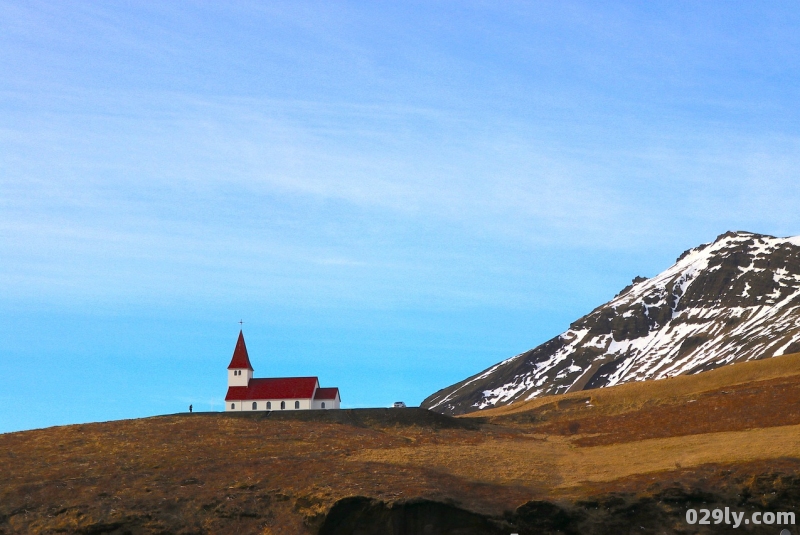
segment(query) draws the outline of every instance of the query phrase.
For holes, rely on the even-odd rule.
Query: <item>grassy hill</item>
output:
[[[557,402],[563,406],[575,401],[592,399],[595,406],[605,412],[627,412],[647,405],[683,403],[692,396],[733,386],[764,381],[789,378],[800,374],[800,353],[734,364],[694,375],[682,375],[657,381],[629,383],[609,388],[578,391],[557,396],[546,396],[465,415],[467,417],[484,417],[514,414],[533,410]]]
[[[0,435],[0,533],[474,533],[617,533],[730,532],[730,526],[690,526],[683,520],[687,507],[727,507],[744,511],[794,511],[800,500],[800,354],[735,365],[702,374],[543,398],[456,419],[418,409],[377,409],[241,414],[202,413],[59,427]],[[779,533],[773,526],[741,526],[744,533]]]

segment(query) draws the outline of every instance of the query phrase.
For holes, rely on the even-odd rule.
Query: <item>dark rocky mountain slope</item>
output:
[[[651,380],[701,372],[732,363],[800,351],[800,237],[780,238],[744,232],[727,232],[714,241],[684,252],[673,266],[652,279],[637,277],[613,299],[571,324],[566,332],[531,350],[506,360],[428,397],[421,406],[449,415],[461,414],[543,396],[610,386],[633,381]]]

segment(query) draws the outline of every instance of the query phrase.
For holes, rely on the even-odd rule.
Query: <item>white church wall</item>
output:
[[[225,411],[228,412],[237,411],[241,411],[242,409],[242,402],[238,401],[226,401],[225,404]]]
[[[308,410],[312,408],[312,400],[308,399],[279,399],[277,400],[258,400],[230,401],[226,402],[226,411],[245,411],[245,412],[274,410],[281,411],[281,402],[285,402],[285,410]],[[271,403],[271,408],[267,410],[266,405],[268,401]],[[299,402],[299,409],[295,409],[295,402]],[[252,409],[254,401],[256,404],[256,409]],[[231,408],[232,404],[236,408]]]
[[[333,400],[328,399],[324,400],[313,400],[313,408],[319,410],[323,410],[322,403],[326,403],[325,404],[324,410],[331,409],[336,409],[340,408],[340,401],[337,395],[337,398]]]
[[[276,400],[272,402],[273,410],[281,410],[280,407],[281,401],[285,401],[285,409],[282,410],[306,410],[310,409],[310,399],[287,399],[285,400]],[[299,402],[299,408],[295,409],[295,402]]]
[[[228,370],[228,386],[248,386],[249,381],[252,376],[252,372],[249,370]],[[241,375],[237,375],[238,371],[242,371]]]
[[[300,399],[266,400],[242,400],[226,401],[225,408],[225,412],[238,411],[242,411],[247,412],[272,410],[281,411],[281,402],[285,402],[285,411],[294,410],[323,410],[322,403],[325,403],[324,410],[340,408],[340,400],[337,395],[337,398],[332,400],[328,399],[324,400]],[[295,402],[299,402],[299,409],[295,409]],[[267,405],[268,400],[271,404],[271,408],[267,409]],[[254,401],[256,404],[256,409],[252,409]]]

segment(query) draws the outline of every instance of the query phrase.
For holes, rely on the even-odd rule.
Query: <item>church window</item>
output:
[[[285,401],[281,401],[281,410],[284,410],[285,408]]]
[[[266,404],[266,406],[267,410],[271,410],[271,402],[268,401]]]
[[[233,402],[231,405],[231,409],[235,409],[235,405]]]
[[[326,408],[325,402],[322,402],[321,404],[321,408],[324,409]]]
[[[295,409],[299,409],[300,408],[300,404],[299,401],[295,401]]]
[[[254,402],[252,404],[252,410],[256,410],[257,408],[257,404],[258,403]]]

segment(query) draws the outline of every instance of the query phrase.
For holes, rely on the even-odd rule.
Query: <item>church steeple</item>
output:
[[[239,336],[233,354],[232,359],[228,367],[228,386],[248,386],[249,381],[252,377],[253,373],[253,369],[251,364],[249,358],[242,331],[240,330]]]

